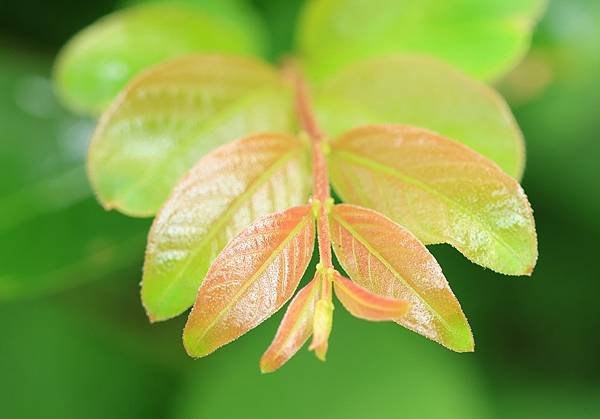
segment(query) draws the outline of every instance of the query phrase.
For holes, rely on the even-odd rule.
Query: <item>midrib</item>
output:
[[[493,238],[513,256],[517,262],[524,263],[519,254],[503,239],[495,232],[488,227],[487,224],[476,215],[459,203],[455,201],[433,188],[411,177],[401,173],[395,169],[378,162],[359,156],[349,151],[339,150],[334,151],[341,157],[363,166],[379,171],[397,178],[405,182],[416,186],[436,196],[447,203],[459,209],[464,214],[490,234]]]
[[[160,308],[183,274],[195,258],[198,253],[203,250],[204,246],[215,237],[240,207],[278,170],[291,160],[298,148],[296,147],[282,156],[265,171],[251,183],[247,190],[235,198],[209,231],[198,244],[194,246],[194,250],[190,252],[190,255],[178,272],[172,279],[170,284],[165,290],[158,306]]]
[[[233,305],[237,303],[241,296],[244,295],[247,290],[267,268],[271,263],[297,234],[312,218],[310,213],[303,217],[296,227],[294,227],[286,237],[271,254],[263,264],[257,270],[244,284],[241,288],[230,301],[211,322],[200,336],[195,339],[201,340],[227,312]]]
[[[372,247],[352,226],[340,217],[332,213],[332,217],[340,224],[358,241],[374,256],[393,274],[393,276],[401,282],[417,296],[448,330],[452,330],[448,323],[443,318],[423,297],[415,288],[411,286],[395,268],[389,264],[381,254],[374,249]]]

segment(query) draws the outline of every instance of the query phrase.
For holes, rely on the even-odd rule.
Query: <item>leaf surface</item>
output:
[[[283,85],[277,72],[271,67],[256,60],[230,56],[212,55],[192,55],[173,60],[145,72],[130,84],[104,115],[93,137],[89,157],[89,175],[95,191],[105,207],[116,208],[125,213],[136,216],[152,216],[166,199],[177,180],[205,154],[218,146],[253,133],[266,131],[289,132],[293,126],[289,93]]]
[[[468,323],[437,262],[425,247],[407,230],[375,211],[347,204],[334,205],[330,218],[335,255],[351,279],[374,294],[408,301],[410,305],[409,313],[397,320],[398,323],[455,351],[461,352],[473,350],[473,340]]]
[[[155,320],[162,320],[178,315],[193,304],[199,285],[204,278],[212,261],[232,238],[259,217],[306,203],[310,191],[308,160],[308,151],[299,140],[290,135],[280,134],[257,134],[221,147],[202,158],[181,181],[156,217],[149,235],[142,287],[142,300],[150,317]]]
[[[229,20],[217,14],[204,11],[200,8],[189,4],[163,4],[142,5],[116,12],[99,20],[79,33],[63,48],[56,63],[55,82],[59,94],[71,108],[80,112],[96,115],[103,111],[132,77],[148,67],[184,54],[196,52],[254,55],[262,51],[259,33],[254,27]]]
[[[197,298],[184,330],[184,345],[189,355],[195,357],[205,356],[255,327],[278,310],[293,294],[311,258],[314,246],[315,232],[314,221],[311,211],[311,206],[306,205],[266,216],[261,218],[230,241],[211,266],[206,278],[200,287]]]
[[[332,144],[331,163],[331,174],[334,187],[345,201],[373,209],[386,215],[412,232],[425,244],[449,243],[472,261],[501,273],[512,275],[530,275],[537,260],[537,240],[531,207],[524,192],[518,183],[499,169],[495,164],[479,154],[460,144],[420,128],[398,125],[361,127],[345,134]]]
[[[363,287],[336,272],[334,275],[334,287],[336,295],[346,309],[354,316],[363,319],[373,321],[380,321],[395,320],[399,319],[408,312],[409,306],[408,301],[383,296],[375,294]]]
[[[288,361],[304,344],[312,334],[314,313],[320,287],[319,276],[317,276],[311,282],[298,292],[291,302],[277,331],[274,340],[261,358],[260,365],[261,372],[265,373],[275,371]]]
[[[351,63],[371,57],[401,53],[420,53],[435,56],[455,65],[474,77],[484,80],[494,80],[512,68],[524,54],[529,46],[532,30],[545,4],[545,0],[515,0],[493,1],[469,0],[379,0],[375,8],[370,0],[316,0],[308,2],[299,26],[298,41],[301,52],[312,75],[318,79],[325,78]]]
[[[522,175],[525,159],[524,147],[522,135],[509,108],[502,97],[492,89],[470,78],[448,65],[434,58],[423,56],[391,56],[369,60],[351,67],[325,83],[316,91],[316,112],[325,131],[331,136],[337,136],[348,130],[364,124],[397,123],[413,125],[430,129],[446,137],[461,142],[496,162],[506,172],[517,179]]]

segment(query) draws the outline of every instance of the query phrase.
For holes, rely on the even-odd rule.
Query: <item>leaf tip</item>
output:
[[[146,314],[150,323],[153,324],[158,322],[160,320],[157,317],[147,311],[146,310]]]
[[[328,342],[326,341],[320,343],[316,343],[314,340],[310,345],[309,350],[314,352],[316,357],[321,361],[324,362],[326,361],[326,356],[328,349]]]
[[[271,373],[277,370],[278,368],[270,362],[269,361],[265,356],[263,356],[260,361],[259,365],[260,371],[262,374],[266,374]]]
[[[461,330],[455,332],[453,338],[447,343],[449,344],[447,347],[455,352],[460,353],[471,353],[475,351],[475,343],[473,335],[471,330],[467,323],[466,327]]]
[[[185,326],[182,337],[184,349],[188,355],[193,358],[200,358],[208,355],[216,350],[217,348],[211,346],[202,338],[202,334],[198,335],[198,331],[192,329],[189,325],[189,318],[188,320],[188,324]]]

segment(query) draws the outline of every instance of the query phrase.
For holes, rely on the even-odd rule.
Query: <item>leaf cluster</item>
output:
[[[263,372],[278,369],[312,336],[311,349],[324,360],[333,319],[333,294],[356,317],[377,321],[394,321],[457,352],[474,350],[471,329],[441,269],[424,245],[448,243],[474,263],[507,275],[530,275],[537,259],[537,241],[531,207],[518,181],[524,170],[523,138],[505,101],[484,82],[505,73],[525,51],[532,26],[541,9],[541,1],[478,2],[458,0],[444,2],[388,1],[374,9],[366,0],[321,0],[308,3],[299,22],[297,58],[278,67],[257,58],[265,48],[257,31],[188,2],[176,5],[152,4],[129,8],[99,21],[75,37],[63,50],[56,68],[57,89],[68,104],[85,112],[102,113],[90,145],[87,173],[101,205],[137,217],[156,216],[148,237],[142,284],[142,301],[151,321],[167,320],[193,307],[184,331],[184,344],[190,356],[204,356],[251,330],[291,300],[274,340],[260,361]],[[313,279],[294,295],[312,257],[317,242],[320,260]],[[300,74],[307,74],[311,100],[303,103]],[[337,260],[350,279],[344,277],[331,263],[330,242]],[[332,204],[328,175],[334,191],[344,203]]]

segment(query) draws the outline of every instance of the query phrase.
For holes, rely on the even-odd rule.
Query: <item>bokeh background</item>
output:
[[[281,313],[247,335],[205,359],[194,361],[186,357],[180,341],[184,318],[150,326],[139,302],[139,282],[148,220],[138,220],[103,211],[91,195],[83,167],[87,144],[94,122],[71,115],[55,99],[49,77],[54,56],[67,39],[83,27],[119,6],[114,0],[0,0],[0,418],[144,418],[412,418],[600,418],[600,276],[597,268],[600,230],[600,1],[594,0],[550,0],[548,10],[536,30],[531,51],[519,67],[496,85],[508,100],[526,137],[528,160],[523,184],[534,207],[539,237],[540,260],[532,278],[506,278],[474,265],[444,245],[433,248],[475,332],[477,351],[473,354],[456,354],[392,324],[367,323],[350,317],[344,310],[336,310],[328,362],[322,364],[304,349],[277,374],[260,375],[257,361],[274,334]],[[273,57],[291,49],[295,19],[301,0],[256,0],[251,2],[269,27]]]

